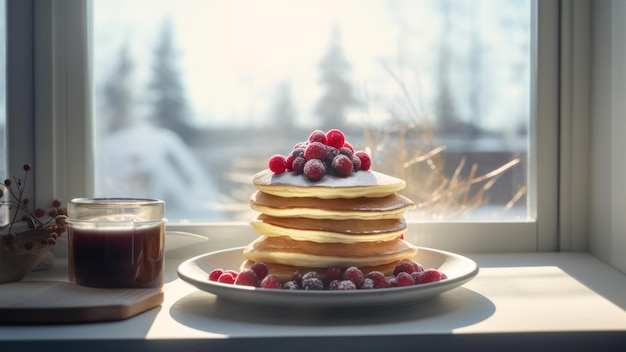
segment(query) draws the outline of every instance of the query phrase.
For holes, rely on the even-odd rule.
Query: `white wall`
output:
[[[622,271],[626,273],[626,1],[616,0],[592,1],[591,36],[591,73],[592,77],[591,110],[591,166],[590,225],[589,249],[596,256]]]

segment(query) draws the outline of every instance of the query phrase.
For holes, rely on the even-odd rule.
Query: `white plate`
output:
[[[342,291],[333,291],[325,290],[321,291],[299,290],[265,289],[246,286],[220,283],[208,280],[208,273],[216,268],[237,270],[244,259],[241,248],[234,248],[201,255],[187,260],[178,267],[178,274],[181,279],[195,286],[199,289],[216,295],[222,299],[236,303],[258,305],[306,307],[344,307],[398,305],[415,304],[462,285],[477,275],[478,271],[478,266],[473,260],[457,254],[423,247],[419,247],[419,251],[414,260],[427,268],[435,268],[445,273],[449,277],[443,281],[412,286],[381,289]]]

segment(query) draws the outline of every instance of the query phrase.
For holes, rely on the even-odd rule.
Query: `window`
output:
[[[555,240],[555,220],[549,217],[556,209],[555,196],[552,191],[556,177],[554,156],[557,150],[554,143],[556,114],[555,76],[551,74],[557,56],[554,51],[558,26],[553,24],[559,11],[554,4],[533,3],[530,26],[533,31],[530,43],[532,58],[529,68],[530,96],[526,98],[527,115],[538,116],[529,127],[528,166],[521,174],[520,187],[527,186],[529,190],[536,186],[536,191],[526,191],[523,203],[530,205],[518,219],[492,218],[482,222],[468,222],[467,218],[460,221],[422,221],[411,227],[411,233],[406,236],[419,244],[452,250],[475,251],[553,249]],[[55,99],[63,98],[73,103],[66,107],[66,113],[53,112],[52,117],[38,115],[37,120],[53,119],[56,125],[60,122],[66,128],[57,130],[52,135],[51,142],[60,153],[49,152],[55,164],[50,190],[67,198],[98,192],[91,181],[102,178],[98,173],[90,174],[93,169],[94,154],[89,151],[90,142],[97,138],[91,135],[92,131],[103,129],[98,125],[90,126],[84,117],[93,111],[88,99],[70,97],[78,91],[89,91],[92,75],[80,67],[72,66],[71,70],[65,66],[64,80],[53,80],[52,84],[56,85]],[[46,19],[57,18],[56,22],[50,20],[52,31],[38,29],[36,37],[45,48],[46,38],[50,37],[52,43],[63,41],[65,50],[49,50],[49,55],[67,55],[66,58],[89,63],[90,57],[88,48],[83,47],[90,35],[90,14],[95,14],[90,3],[85,4],[65,3],[61,4],[37,4],[36,14]],[[247,227],[244,221],[234,228],[230,224],[226,228],[216,221],[207,225],[194,223],[188,226],[193,232],[218,234],[215,227],[229,231],[246,231]],[[390,116],[388,106],[383,105],[369,111],[370,115],[382,120]],[[266,114],[260,105],[246,105],[248,110],[260,116]],[[98,42],[93,42],[94,66],[98,66]],[[102,110],[97,97],[93,109],[96,113],[96,123],[101,123],[97,116]],[[358,119],[366,114],[358,109],[346,115]],[[305,121],[297,120],[296,125],[309,130],[312,125]],[[94,74],[93,81],[96,91],[104,88]],[[59,67],[48,67],[43,72],[45,78]],[[255,132],[264,126],[254,125],[255,118],[249,122]],[[143,53],[151,53],[157,42],[153,42]],[[145,109],[134,113],[139,116],[150,116]],[[248,101],[254,101],[252,92],[246,91]],[[247,197],[251,192],[241,189],[241,197]],[[104,72],[111,73],[115,66],[113,62]],[[373,94],[380,85],[373,84],[374,88],[366,91]],[[123,47],[119,43],[111,46],[113,51]],[[56,24],[64,22],[59,19],[67,20],[67,28]],[[38,158],[47,152],[38,148]],[[42,58],[36,67],[46,66]],[[300,105],[294,104],[298,111],[305,110]],[[461,110],[466,111],[471,104],[465,104]],[[173,222],[172,227],[187,225]],[[97,24],[97,15],[93,15],[93,23]],[[86,105],[77,109],[74,103]],[[521,189],[514,187],[513,196]],[[456,127],[469,125],[457,122]],[[537,30],[542,31],[542,36],[535,35]],[[97,35],[97,29],[93,28],[93,36]],[[257,170],[264,165],[260,164],[253,170]],[[515,129],[523,132],[525,127]],[[389,64],[389,73],[394,68]],[[74,84],[85,89],[76,89]],[[247,83],[258,83],[256,79]],[[50,110],[59,108],[51,105]],[[323,44],[328,46],[329,38]],[[267,158],[268,154],[263,152],[263,157]],[[457,28],[458,33],[465,32]],[[362,130],[356,135],[363,135]],[[270,93],[278,91],[273,88]],[[548,215],[544,220],[543,213]]]
[[[6,119],[6,110],[7,112],[6,100],[7,96],[6,91],[7,84],[6,83],[6,45],[1,45],[0,50],[0,128],[0,175],[7,175],[7,154]],[[6,31],[6,3],[4,0],[0,0],[0,36],[2,42],[6,43],[7,34]],[[8,212],[6,207],[0,207],[0,224],[5,224],[8,220]]]

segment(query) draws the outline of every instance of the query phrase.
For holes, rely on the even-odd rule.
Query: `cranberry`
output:
[[[400,286],[411,286],[415,284],[415,282],[413,278],[410,273],[404,272],[400,272],[397,276],[396,274],[396,279],[399,287]]]
[[[359,158],[361,162],[361,166],[360,169],[364,171],[366,171],[370,169],[371,165],[371,159],[369,155],[363,151],[358,151],[354,153],[355,156]]]
[[[357,156],[353,155],[352,154],[351,159],[353,166],[353,171],[356,171],[354,172],[361,170],[361,161]]]
[[[326,135],[323,131],[319,130],[314,130],[310,135],[308,139],[309,142],[319,142],[323,144],[326,144]]]
[[[268,268],[266,264],[262,262],[255,262],[250,268],[257,276],[258,280],[263,280],[268,274]]]
[[[326,168],[323,162],[317,159],[308,160],[304,166],[303,171],[304,175],[310,180],[314,182],[319,181],[325,174]]]
[[[326,134],[326,144],[333,147],[338,148],[340,148],[344,146],[345,142],[345,138],[344,133],[337,129],[330,129]]]
[[[287,167],[287,160],[284,156],[277,154],[276,154],[269,159],[268,166],[271,171],[276,174],[284,173]]]
[[[442,278],[441,272],[435,269],[431,268],[429,269],[424,270],[426,271],[419,272],[419,273],[416,277],[415,283],[417,284],[421,284],[440,281]]]
[[[299,156],[295,158],[292,164],[292,168],[293,172],[299,175],[304,173],[304,167],[306,163],[307,162],[305,158],[301,156]]]
[[[327,153],[327,149],[325,145],[319,142],[311,142],[306,148],[304,152],[304,155],[305,159],[310,160],[315,159],[324,160],[326,157]]]
[[[220,276],[224,273],[223,269],[219,269],[219,268],[211,271],[208,276],[208,280],[213,281],[217,281]]]
[[[355,149],[352,145],[352,144],[346,141],[346,143],[345,141],[343,147],[348,149],[352,152],[350,153],[354,153]]]
[[[365,278],[363,285],[359,288],[362,289],[374,289],[375,287],[374,281],[373,280],[369,278]]]
[[[356,290],[357,288],[355,284],[350,280],[343,280],[339,282],[337,286],[337,290]]]
[[[339,148],[339,154],[342,154],[346,156],[351,157],[353,154],[353,150],[352,150],[349,148],[344,146],[344,147]]]
[[[393,275],[397,276],[400,272],[405,272],[409,274],[415,271],[415,267],[411,261],[405,260],[397,263],[394,269]]]
[[[298,284],[294,281],[288,281],[284,283],[282,287],[284,289],[293,290],[297,290],[300,288]]]
[[[335,157],[332,162],[332,168],[335,173],[341,177],[345,177],[349,176],[352,172],[354,167],[352,162],[348,156],[341,154]]]
[[[347,268],[344,272],[343,276],[344,280],[349,280],[353,282],[357,288],[359,288],[363,285],[365,277],[361,270],[356,267],[352,266],[352,267]]]
[[[232,284],[234,284],[235,280],[235,278],[233,274],[229,272],[224,272],[224,273],[220,275],[217,281],[221,283]]]
[[[268,288],[277,289],[281,287],[281,284],[279,279],[276,275],[270,274],[263,278],[260,284],[261,288]]]
[[[329,280],[337,280],[341,278],[343,273],[343,269],[341,267],[337,266],[329,266],[326,271],[326,275]]]
[[[338,290],[339,285],[340,281],[341,280],[336,279],[331,281],[328,286],[328,290]]]
[[[390,285],[385,276],[382,272],[378,271],[372,271],[366,275],[366,279],[371,279],[374,285],[374,288],[384,288],[391,287],[388,285]]]
[[[250,269],[246,269],[246,270],[241,271],[235,280],[234,284],[239,285],[253,286],[255,287],[259,286],[259,279],[255,272],[254,271]]]
[[[388,287],[396,287],[398,286],[398,282],[395,276],[387,276],[386,279],[388,283]]]

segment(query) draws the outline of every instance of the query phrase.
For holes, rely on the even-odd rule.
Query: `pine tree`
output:
[[[107,80],[102,86],[101,118],[99,120],[99,127],[105,133],[111,133],[126,128],[132,124],[133,91],[132,86],[132,76],[134,69],[134,64],[130,56],[127,43],[119,49],[118,61]]]
[[[342,129],[345,128],[345,115],[348,107],[357,103],[357,99],[354,97],[351,84],[346,78],[346,74],[350,69],[350,65],[344,55],[340,40],[340,33],[338,27],[334,26],[331,35],[331,40],[328,50],[318,66],[320,70],[321,74],[319,82],[325,87],[325,91],[316,106],[315,113],[321,117],[321,128],[325,129],[336,128]]]
[[[171,21],[165,20],[163,23],[159,39],[154,52],[154,60],[152,70],[152,78],[148,88],[151,94],[153,110],[151,117],[152,122],[158,126],[171,130],[178,134],[185,140],[191,130],[191,126],[189,126],[189,110],[184,88],[177,65],[178,54],[174,44],[174,35]]]

